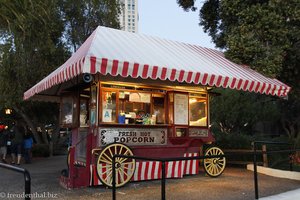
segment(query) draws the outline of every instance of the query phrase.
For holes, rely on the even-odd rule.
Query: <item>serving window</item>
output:
[[[165,106],[166,101],[165,100],[166,96],[164,91],[156,89],[150,88],[139,88],[131,86],[124,86],[106,85],[102,85],[101,94],[102,104],[102,108],[100,108],[102,115],[101,123],[135,124],[151,125],[160,124],[166,124],[165,111],[166,113]]]
[[[207,118],[208,114],[207,95],[205,92],[189,92],[189,90],[183,90],[177,91],[167,88],[158,89],[154,87],[126,85],[116,85],[103,83],[101,86],[100,96],[101,102],[100,111],[100,123],[137,124],[145,125],[168,124],[174,127],[173,134],[177,137],[183,137],[188,135],[189,127],[208,127],[208,122]]]

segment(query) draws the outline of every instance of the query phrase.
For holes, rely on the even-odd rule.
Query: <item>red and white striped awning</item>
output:
[[[67,81],[81,74],[86,73],[107,75],[138,78],[149,79],[147,78],[182,82],[241,90],[270,95],[285,96],[289,93],[290,87],[275,79],[268,78],[246,66],[239,65],[232,62],[224,57],[223,53],[219,51],[190,44],[167,40],[158,38],[99,26],[76,52],[62,65],[30,89],[24,93],[24,99],[27,99],[52,87]]]

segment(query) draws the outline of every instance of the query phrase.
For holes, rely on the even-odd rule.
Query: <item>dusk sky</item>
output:
[[[157,36],[166,39],[174,40],[202,46],[202,47],[215,48],[214,44],[211,43],[211,39],[203,30],[199,25],[199,8],[201,7],[201,3],[198,1],[195,3],[198,8],[197,12],[186,12],[180,7],[178,5],[175,0],[138,0],[139,14],[139,33],[153,36]]]

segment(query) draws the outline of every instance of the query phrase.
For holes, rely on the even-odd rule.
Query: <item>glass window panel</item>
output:
[[[168,115],[169,113],[168,119],[169,117],[169,124],[173,124],[173,112],[174,98],[174,94],[172,93],[170,93],[168,97],[169,101],[168,104],[169,110]]]
[[[107,91],[103,91],[103,95],[102,108],[103,108],[102,113],[102,122],[116,122],[116,92]]]
[[[207,117],[206,108],[207,104],[206,103],[206,99],[192,98],[190,98],[189,101],[189,112],[190,126],[207,126]]]
[[[87,142],[88,129],[86,129],[80,128],[78,134],[78,142],[75,146],[75,160],[83,162],[86,162],[86,158]]]
[[[96,125],[98,117],[97,116],[97,108],[96,110],[97,106],[97,86],[95,85],[94,84],[91,88],[91,94],[90,105],[89,120],[91,125]]]
[[[64,97],[63,99],[62,97],[61,112],[61,124],[64,125],[72,124],[73,120],[73,98],[71,97]]]
[[[153,95],[153,114],[156,119],[155,123],[158,124],[164,124],[165,122],[165,107],[164,102],[165,100],[164,95]]]
[[[88,125],[88,103],[89,99],[83,98],[81,98],[80,101],[80,116],[79,120],[80,122],[80,126],[84,126]]]
[[[120,91],[119,94],[119,115],[121,115],[125,114],[126,121],[130,124],[145,124],[149,123],[151,116],[151,107],[150,100],[151,94],[146,93],[128,92],[124,91]],[[149,99],[148,101],[148,97],[149,95]]]

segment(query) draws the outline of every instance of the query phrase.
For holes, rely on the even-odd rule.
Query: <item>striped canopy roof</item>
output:
[[[232,62],[224,57],[223,53],[219,51],[190,44],[167,40],[155,37],[148,36],[99,26],[76,52],[62,65],[34,86],[24,93],[24,99],[28,99],[36,94],[38,94],[54,86],[65,82],[84,73],[108,75],[137,78],[166,80],[218,87],[228,88],[253,92],[270,95],[285,96],[289,93],[290,87],[275,79],[268,78],[246,66],[239,65]]]

